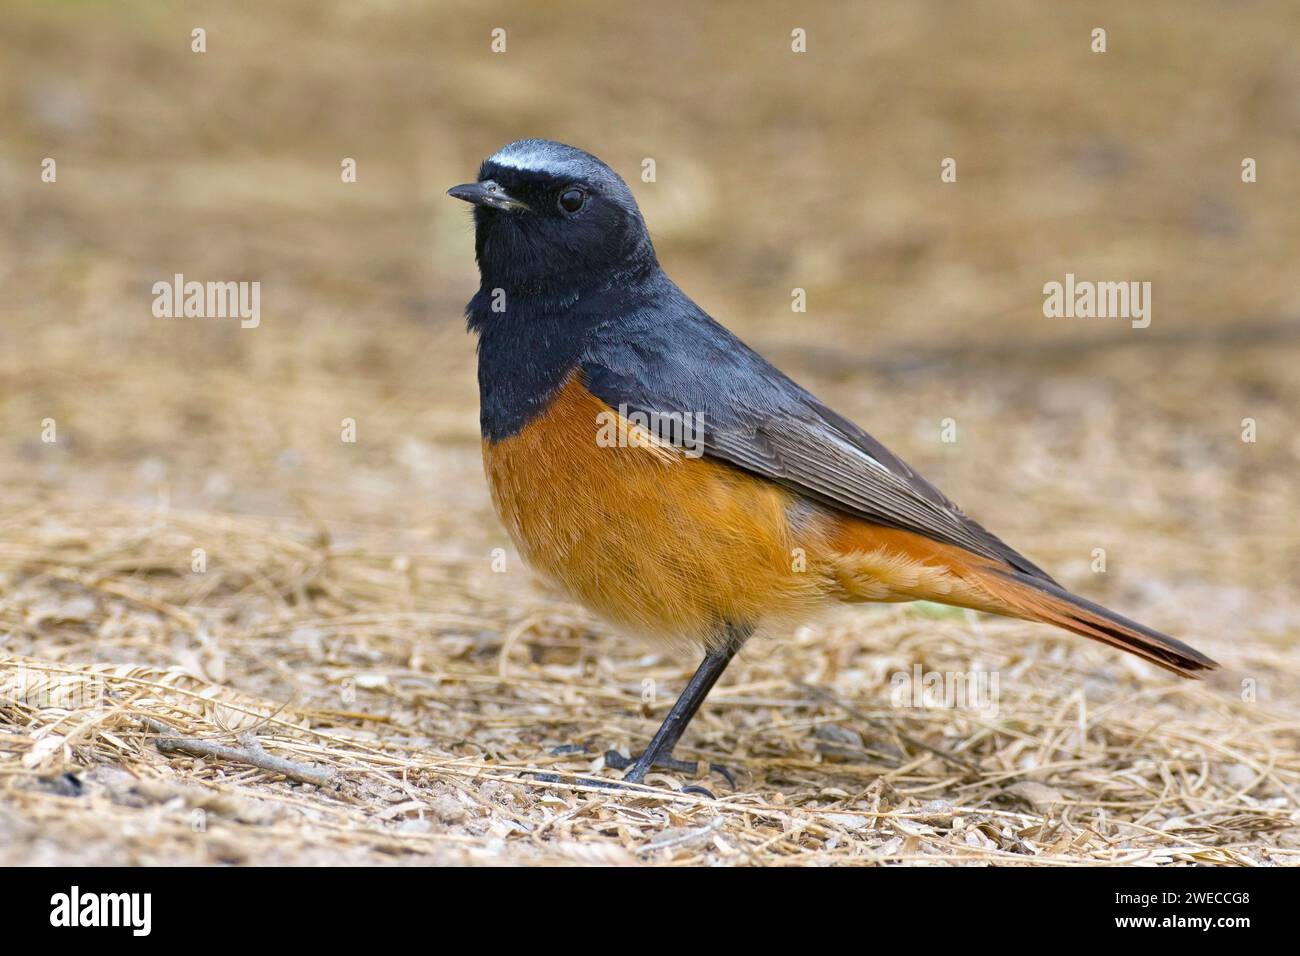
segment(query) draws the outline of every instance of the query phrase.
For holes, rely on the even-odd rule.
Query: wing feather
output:
[[[870,435],[820,402],[703,312],[663,275],[647,290],[642,306],[594,328],[580,364],[588,389],[612,407],[624,406],[648,415],[689,414],[702,424],[704,453],[771,480],[824,505],[871,522],[905,530],[991,558],[1029,576],[1051,582],[1046,573],[972,520],[930,483]]]
[[[864,433],[848,436],[820,416],[792,418],[784,415],[753,422],[748,427],[705,430],[705,452],[740,468],[768,478],[821,503],[876,523],[906,530],[989,557],[1038,578],[1051,581],[1046,573],[976,523],[916,472],[891,453],[884,457],[863,446],[863,436],[874,446],[879,444]]]

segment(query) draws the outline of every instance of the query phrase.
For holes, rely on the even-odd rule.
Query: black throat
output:
[[[659,269],[653,260],[608,278],[598,287],[561,292],[534,287],[525,292],[484,285],[466,306],[467,326],[478,335],[478,368],[481,433],[492,443],[515,435],[546,408],[592,347],[597,330],[636,310],[645,300],[645,287]]]

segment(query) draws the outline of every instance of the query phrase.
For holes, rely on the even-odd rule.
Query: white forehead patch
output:
[[[559,177],[573,177],[603,179],[612,174],[597,160],[580,150],[548,140],[532,139],[513,142],[500,150],[488,159],[487,163],[528,172],[536,172]]]
[[[502,166],[527,171],[550,172],[562,172],[571,165],[571,161],[566,162],[567,157],[556,155],[555,151],[539,144],[528,144],[518,145],[512,144],[490,157],[488,162]]]

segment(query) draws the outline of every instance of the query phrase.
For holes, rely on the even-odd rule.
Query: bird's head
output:
[[[509,144],[483,162],[476,181],[451,188],[447,194],[475,205],[476,254],[483,286],[569,298],[588,288],[603,286],[655,265],[654,251],[639,208],[625,182],[603,162],[582,150],[549,140],[525,139]]]

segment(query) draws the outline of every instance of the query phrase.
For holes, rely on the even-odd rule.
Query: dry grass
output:
[[[750,646],[688,736],[688,753],[739,770],[739,792],[707,780],[720,799],[674,793],[686,781],[656,773],[638,790],[603,790],[581,782],[602,770],[602,747],[644,741],[689,670],[611,634],[567,607],[522,593],[503,603],[501,579],[474,562],[430,552],[396,559],[267,522],[160,511],[43,511],[6,524],[0,573],[6,592],[3,622],[18,653],[0,662],[0,832],[5,862],[345,862],[758,863],[1300,863],[1296,823],[1300,725],[1291,702],[1242,702],[1236,673],[1198,686],[1031,625],[891,609]],[[889,675],[917,664],[931,671],[989,670],[1000,676],[997,712],[890,707]],[[276,756],[335,774],[325,786],[296,783],[236,760],[163,755],[155,742],[164,733],[237,747],[251,735]],[[1261,645],[1232,648],[1231,660],[1266,688],[1296,686],[1297,656]],[[191,574],[175,560],[200,546],[210,554],[208,571]],[[549,750],[567,743],[590,743],[593,755],[554,757]],[[662,688],[650,706],[641,702],[647,676]],[[539,784],[537,770],[574,776]]]
[[[1293,4],[1258,2],[1226,21],[1219,4],[1105,4],[1078,16],[1041,4],[830,4],[807,9],[810,57],[791,63],[781,6],[646,8],[434,5],[282,2],[271,5],[37,4],[7,12],[0,83],[0,285],[0,863],[604,863],[1282,864],[1300,862],[1300,520],[1298,179],[1284,174],[1300,135]],[[472,349],[459,318],[475,280],[465,211],[441,195],[502,142],[536,133],[586,144],[629,174],[655,155],[660,182],[635,185],[667,268],[707,308],[934,479],[970,512],[1077,590],[1196,644],[1226,667],[1195,685],[1051,629],[924,608],[871,608],[750,643],[688,732],[683,752],[738,770],[738,791],[709,779],[717,800],[677,792],[685,780],[658,774],[640,791],[588,787],[605,747],[640,747],[696,664],[616,633],[532,584],[491,513],[479,465]],[[1044,320],[1040,288],[1065,273],[1156,282],[1151,329]],[[149,285],[180,270],[193,278],[262,280],[264,323],[255,330],[151,317]],[[913,670],[997,674],[998,711],[892,707],[891,676]],[[1113,53],[1094,59],[1082,41],[1096,16],[1110,28]],[[492,59],[485,36],[499,22],[510,27],[511,54]],[[938,157],[960,159],[959,185],[937,193]],[[289,779],[266,756],[327,776],[320,786]],[[195,756],[157,740],[193,737],[225,756]],[[187,53],[196,17],[210,30],[206,59]],[[1260,158],[1260,183],[1236,181],[1241,155]],[[360,183],[339,185],[339,157],[358,156]],[[34,178],[43,156],[59,158],[58,186]],[[789,312],[791,287],[808,288],[809,313]],[[359,442],[339,442],[342,418],[358,420]],[[1240,441],[1242,418],[1259,422],[1258,443]],[[938,441],[943,418],[958,422],[957,443]],[[57,421],[58,443],[39,440],[44,419]]]

